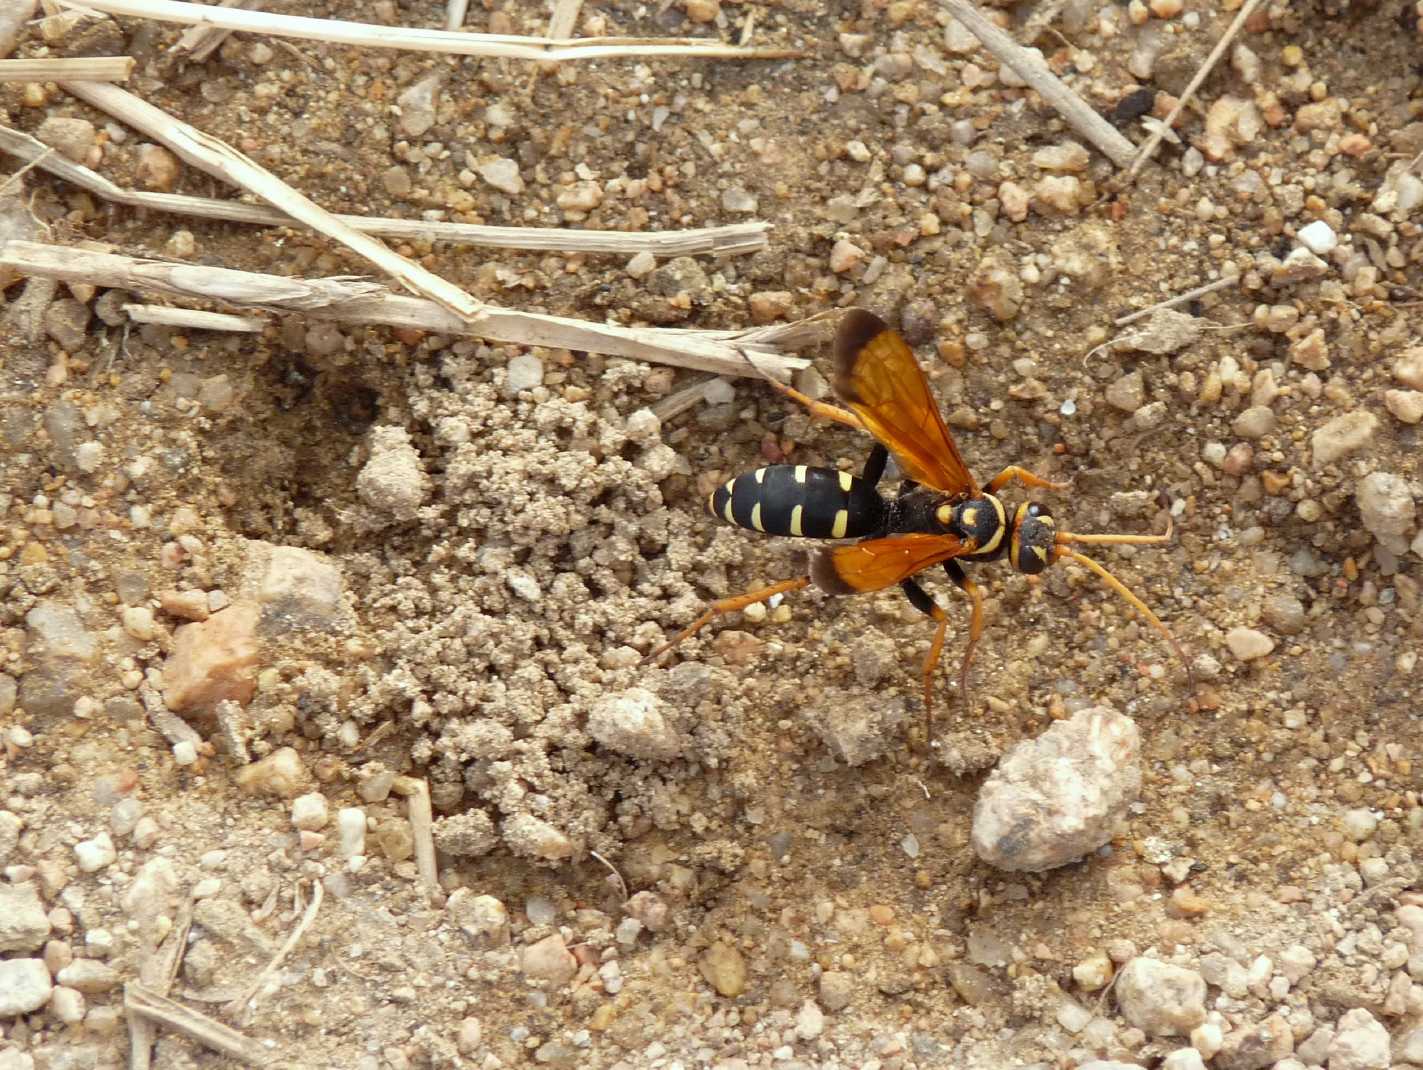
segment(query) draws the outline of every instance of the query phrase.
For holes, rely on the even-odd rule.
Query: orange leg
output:
[[[761,602],[777,594],[803,589],[810,585],[810,579],[806,577],[784,581],[741,595],[714,601],[702,615],[686,628],[643,658],[641,664],[653,660],[694,635],[718,616],[741,610],[755,603]]]
[[[932,682],[947,634],[948,616],[915,580],[909,579],[901,582],[901,586],[913,605],[936,622],[937,627],[922,669],[927,739],[933,739],[933,719]],[[984,621],[982,592],[976,583],[969,578],[957,562],[949,561],[944,564],[950,579],[971,599],[971,616],[969,633],[959,679],[960,690],[966,713],[968,709],[968,674],[974,651],[982,633]]]
[[[990,494],[995,494],[1010,483],[1015,481],[1029,488],[1041,488],[1062,491],[1070,488],[1072,482],[1057,483],[1036,475],[1016,465],[1010,465],[997,475],[984,489]]]
[[[844,408],[815,400],[790,386],[768,375],[754,364],[745,349],[738,349],[742,356],[762,378],[778,392],[804,406],[814,415],[863,431],[865,427],[856,414]]]

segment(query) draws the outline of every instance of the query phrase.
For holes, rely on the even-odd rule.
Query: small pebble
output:
[[[102,831],[91,839],[77,843],[74,848],[78,866],[82,873],[93,873],[108,866],[116,860],[117,853],[108,831]]]
[[[1195,971],[1153,959],[1138,957],[1128,962],[1119,973],[1114,990],[1123,1018],[1153,1036],[1187,1035],[1206,1020],[1205,1000],[1207,989],[1205,980]]]
[[[317,791],[299,796],[291,802],[291,818],[293,826],[300,830],[319,831],[325,827],[329,818],[328,804],[325,796]]]
[[[1322,220],[1315,220],[1300,229],[1297,234],[1298,240],[1313,253],[1322,257],[1326,256],[1338,246],[1338,237],[1330,226]]]
[[[1252,661],[1266,656],[1274,650],[1276,644],[1270,637],[1255,629],[1244,627],[1234,627],[1225,635],[1226,642],[1233,655],[1242,662]]]

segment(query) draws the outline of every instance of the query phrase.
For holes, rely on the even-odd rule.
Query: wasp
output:
[[[941,564],[951,582],[970,599],[969,633],[958,679],[966,703],[969,667],[984,627],[983,593],[962,565],[1006,559],[1018,571],[1033,577],[1066,558],[1091,570],[1147,620],[1191,671],[1184,652],[1162,620],[1106,568],[1072,547],[1085,544],[1162,545],[1172,539],[1170,515],[1163,535],[1083,534],[1060,531],[1046,507],[1031,501],[1011,506],[998,495],[1009,484],[1061,491],[1069,488],[1011,464],[981,488],[969,471],[933,397],[925,375],[908,344],[878,316],[857,307],[841,317],[834,341],[833,391],[845,407],[819,402],[769,377],[767,382],[817,415],[868,433],[876,440],[859,476],[832,468],[782,464],[765,466],[732,479],[711,493],[706,506],[713,516],[742,528],[771,535],[851,541],[815,551],[807,575],[713,602],[699,618],[643,659],[655,659],[693,635],[717,617],[812,585],[831,595],[873,592],[898,584],[913,606],[937,624],[922,670],[925,710],[932,710],[932,683],[947,635],[949,617],[915,578],[925,570]],[[894,497],[887,498],[877,489],[892,454],[904,479]]]

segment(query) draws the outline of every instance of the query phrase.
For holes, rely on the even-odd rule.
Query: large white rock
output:
[[[979,858],[1002,869],[1035,872],[1074,862],[1108,841],[1120,816],[1139,793],[1141,782],[1139,734],[1133,720],[1107,707],[1095,707],[1077,712],[1070,720],[1056,723],[1036,739],[1020,743],[1005,755],[980,792],[973,819],[972,844]]]

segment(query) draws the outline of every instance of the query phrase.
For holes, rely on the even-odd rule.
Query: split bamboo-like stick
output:
[[[129,80],[136,62],[132,57],[118,56],[90,57],[13,59],[0,59],[0,82],[83,81],[117,82]]]

